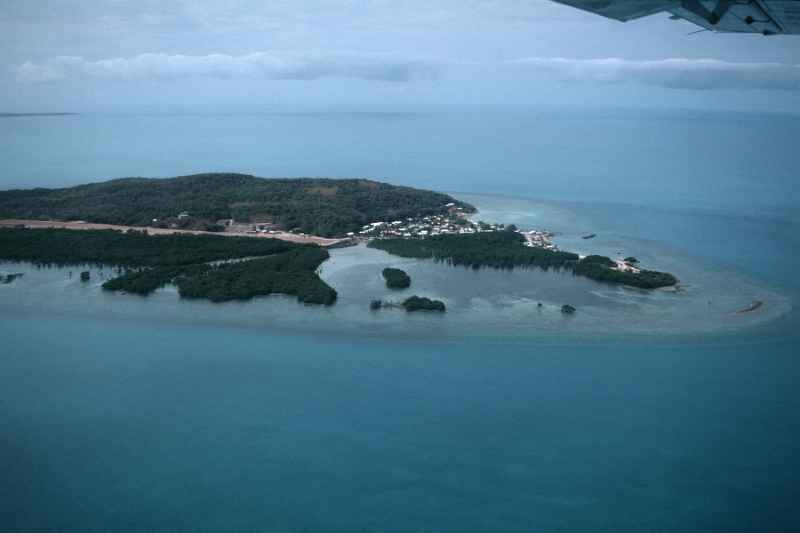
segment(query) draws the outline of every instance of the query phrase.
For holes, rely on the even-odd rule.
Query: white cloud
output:
[[[40,83],[71,79],[89,79],[126,81],[147,80],[171,80],[202,77],[228,79],[310,80],[335,77],[388,82],[402,82],[437,78],[445,66],[491,67],[491,63],[449,62],[403,57],[395,55],[348,52],[337,53],[276,51],[250,53],[236,56],[224,54],[194,55],[142,54],[127,58],[88,60],[79,56],[60,56],[40,62],[26,62],[16,67],[16,77],[19,82]],[[581,59],[531,57],[502,62],[504,67],[543,75],[566,81],[615,84],[636,83],[673,89],[702,90],[800,90],[800,65],[766,62],[733,62],[711,59],[669,59],[642,61],[617,58]],[[474,76],[487,77],[486,72]]]
[[[171,55],[159,53],[142,54],[128,58],[101,59],[93,61],[77,56],[61,56],[38,63],[27,61],[16,68],[16,80],[24,82],[49,82],[68,79],[82,78],[112,80],[164,80],[197,77],[230,78],[253,78],[283,80],[311,80],[328,77],[350,78],[379,81],[397,82],[437,78],[442,65],[432,61],[379,54],[351,53],[328,53],[273,51],[265,51],[236,56],[224,54],[194,55]]]
[[[674,89],[705,90],[717,89],[728,90],[800,90],[800,65],[765,62],[730,62],[712,59],[669,59],[645,61],[624,60],[619,58],[589,59],[544,58],[533,57],[508,61],[507,65],[555,76],[560,79],[572,81],[586,81],[604,83],[617,83],[632,82]]]

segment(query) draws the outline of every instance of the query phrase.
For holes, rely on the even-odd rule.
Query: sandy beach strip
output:
[[[298,243],[313,243],[324,247],[337,244],[348,239],[334,238],[327,238],[310,235],[300,235],[286,232],[266,233],[249,233],[228,231],[222,232],[211,232],[195,230],[172,229],[164,228],[91,223],[79,221],[47,221],[20,219],[1,219],[0,227],[25,227],[31,229],[57,228],[77,230],[113,230],[126,231],[132,229],[137,231],[146,230],[150,234],[156,235],[161,234],[184,234],[207,235],[261,238],[273,238]]]

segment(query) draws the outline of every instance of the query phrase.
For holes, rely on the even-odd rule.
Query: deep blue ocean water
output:
[[[475,110],[412,114],[369,113],[113,115],[0,119],[0,188],[66,185],[129,175],[166,176],[203,171],[242,171],[264,176],[362,176],[440,190],[494,195],[482,215],[544,225],[562,234],[564,245],[642,249],[653,258],[681,257],[677,265],[730,277],[731,290],[745,282],[786,299],[775,319],[733,330],[645,333],[586,334],[576,327],[508,338],[492,324],[466,337],[456,328],[415,336],[413,321],[398,335],[350,321],[350,312],[323,316],[296,311],[298,327],[236,319],[251,309],[169,307],[169,293],[148,302],[103,301],[55,283],[59,273],[27,273],[23,283],[0,294],[0,530],[7,531],[786,531],[800,527],[794,504],[800,464],[796,451],[800,428],[797,297],[800,293],[800,211],[794,143],[800,136],[800,116],[699,112]],[[53,299],[43,302],[18,296],[48,282]],[[581,242],[577,234],[597,231],[597,242]]]

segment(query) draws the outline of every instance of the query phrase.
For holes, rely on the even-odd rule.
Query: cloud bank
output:
[[[275,51],[265,51],[236,56],[224,54],[196,55],[171,55],[159,53],[143,54],[128,58],[101,59],[93,61],[77,56],[61,56],[38,63],[28,61],[16,67],[16,79],[21,82],[38,83],[71,79],[130,80],[167,80],[200,77],[229,79],[242,78],[285,80],[310,80],[333,77],[392,82],[405,82],[420,79],[434,79],[440,74],[441,64],[430,61],[378,54],[348,53],[306,53]]]
[[[544,58],[532,57],[508,61],[507,65],[550,75],[569,81],[585,81],[610,84],[632,82],[672,89],[703,90],[800,90],[800,65],[764,62],[729,62],[711,59],[669,59],[646,61],[627,60],[618,58],[588,59]]]
[[[265,51],[235,56],[224,54],[194,55],[174,55],[159,53],[142,54],[127,58],[88,60],[79,56],[61,56],[40,62],[26,62],[16,67],[16,77],[19,82],[40,83],[74,79],[115,80],[119,81],[174,80],[193,78],[299,80],[313,80],[335,77],[387,82],[405,82],[438,78],[446,63],[384,54],[352,53],[326,53],[279,51]],[[564,81],[614,84],[635,83],[671,89],[700,90],[771,90],[800,91],[800,65],[766,62],[733,62],[711,59],[670,59],[641,61],[617,58],[581,59],[530,57],[503,62],[503,67],[546,75]],[[487,77],[486,73],[476,72],[475,77]],[[471,63],[473,67],[490,66]]]

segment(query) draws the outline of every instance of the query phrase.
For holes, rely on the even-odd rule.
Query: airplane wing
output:
[[[716,32],[757,33],[765,35],[788,34],[800,34],[800,0],[554,0],[554,1],[624,22],[661,12],[671,13],[673,19],[684,19],[704,28]]]

